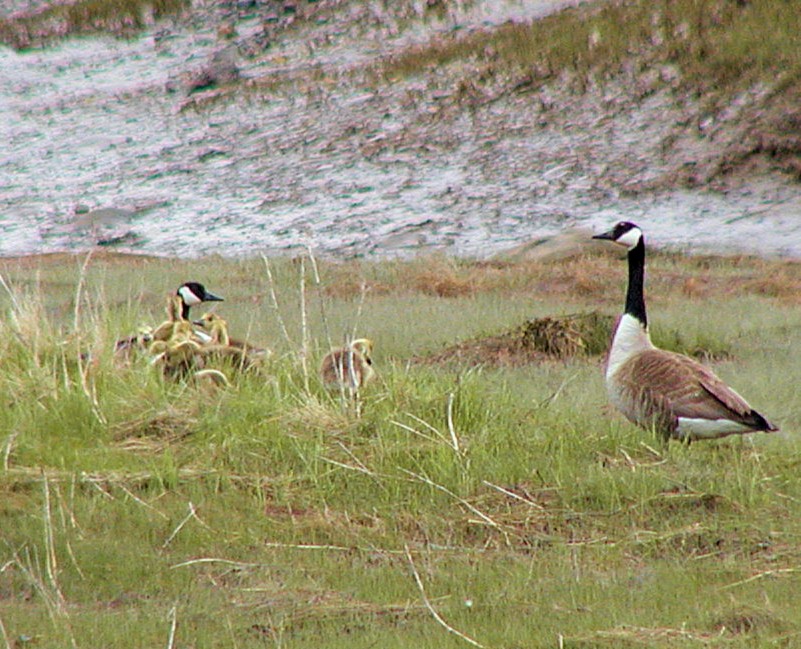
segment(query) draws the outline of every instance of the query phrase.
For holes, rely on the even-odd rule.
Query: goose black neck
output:
[[[644,239],[641,237],[637,245],[628,252],[628,266],[629,274],[625,308],[625,313],[637,318],[642,323],[643,327],[647,327],[647,319],[644,295],[644,280],[645,250]]]
[[[184,300],[181,300],[181,319],[183,320],[187,320],[189,319],[190,307]]]

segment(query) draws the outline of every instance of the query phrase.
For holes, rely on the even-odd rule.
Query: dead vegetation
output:
[[[420,363],[433,364],[457,363],[466,365],[515,366],[550,360],[563,360],[578,356],[595,356],[605,353],[615,318],[598,312],[586,312],[572,315],[531,319],[507,331],[457,343],[429,356],[417,359]]]
[[[344,299],[356,299],[365,291],[372,296],[419,294],[447,299],[493,293],[546,298],[558,297],[572,303],[590,300],[606,305],[622,304],[621,286],[625,283],[625,265],[614,255],[579,254],[555,261],[503,260],[479,261],[466,260],[443,262],[437,256],[385,265],[379,274],[359,262],[335,262],[325,267],[324,290],[327,296]],[[701,302],[711,296],[739,296],[748,295],[774,297],[784,303],[797,303],[801,298],[801,266],[799,262],[743,256],[728,258],[705,255],[689,258],[679,254],[655,251],[652,258],[647,290],[652,301],[680,296]]]

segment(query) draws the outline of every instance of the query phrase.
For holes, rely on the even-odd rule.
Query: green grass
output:
[[[795,595],[801,585],[801,483],[798,467],[800,317],[795,301],[762,293],[760,279],[795,273],[795,265],[739,259],[700,260],[658,255],[649,268],[650,316],[659,341],[728,352],[714,367],[785,432],[690,445],[664,444],[608,410],[598,356],[514,368],[425,365],[410,361],[458,341],[516,326],[525,318],[598,309],[614,314],[622,301],[625,263],[600,257],[547,265],[488,266],[430,258],[409,262],[321,264],[321,284],[305,276],[305,302],[300,299],[301,265],[287,260],[271,260],[272,283],[261,260],[180,261],[97,257],[82,270],[84,259],[6,261],[0,270],[11,291],[3,293],[0,332],[0,633],[0,646],[453,647],[470,646],[433,616],[485,647],[795,646],[801,630]],[[229,320],[233,334],[274,348],[275,356],[258,372],[236,377],[228,388],[168,382],[144,358],[119,368],[110,354],[113,341],[141,324],[159,322],[166,294],[187,279],[197,279],[227,299],[215,309]],[[375,340],[378,379],[365,389],[360,418],[321,388],[315,372],[320,356],[352,329]],[[469,293],[445,299],[431,293],[431,266],[451,264],[453,286],[471,286]],[[701,299],[682,294],[680,279],[702,275],[713,289]],[[364,282],[372,287],[362,300],[354,287]],[[307,372],[299,353],[308,348]],[[589,286],[586,275],[603,278]]]

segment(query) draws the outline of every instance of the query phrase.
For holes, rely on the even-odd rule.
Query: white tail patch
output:
[[[726,419],[713,419],[687,418],[679,417],[675,435],[681,439],[712,439],[729,435],[754,432],[754,428],[749,426]]]

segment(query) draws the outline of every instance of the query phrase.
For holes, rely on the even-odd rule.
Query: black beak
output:
[[[224,301],[224,298],[221,297],[207,291],[206,290],[203,297],[203,301]]]
[[[614,241],[615,239],[613,229],[604,233],[593,236],[592,239],[605,240],[610,240]]]

